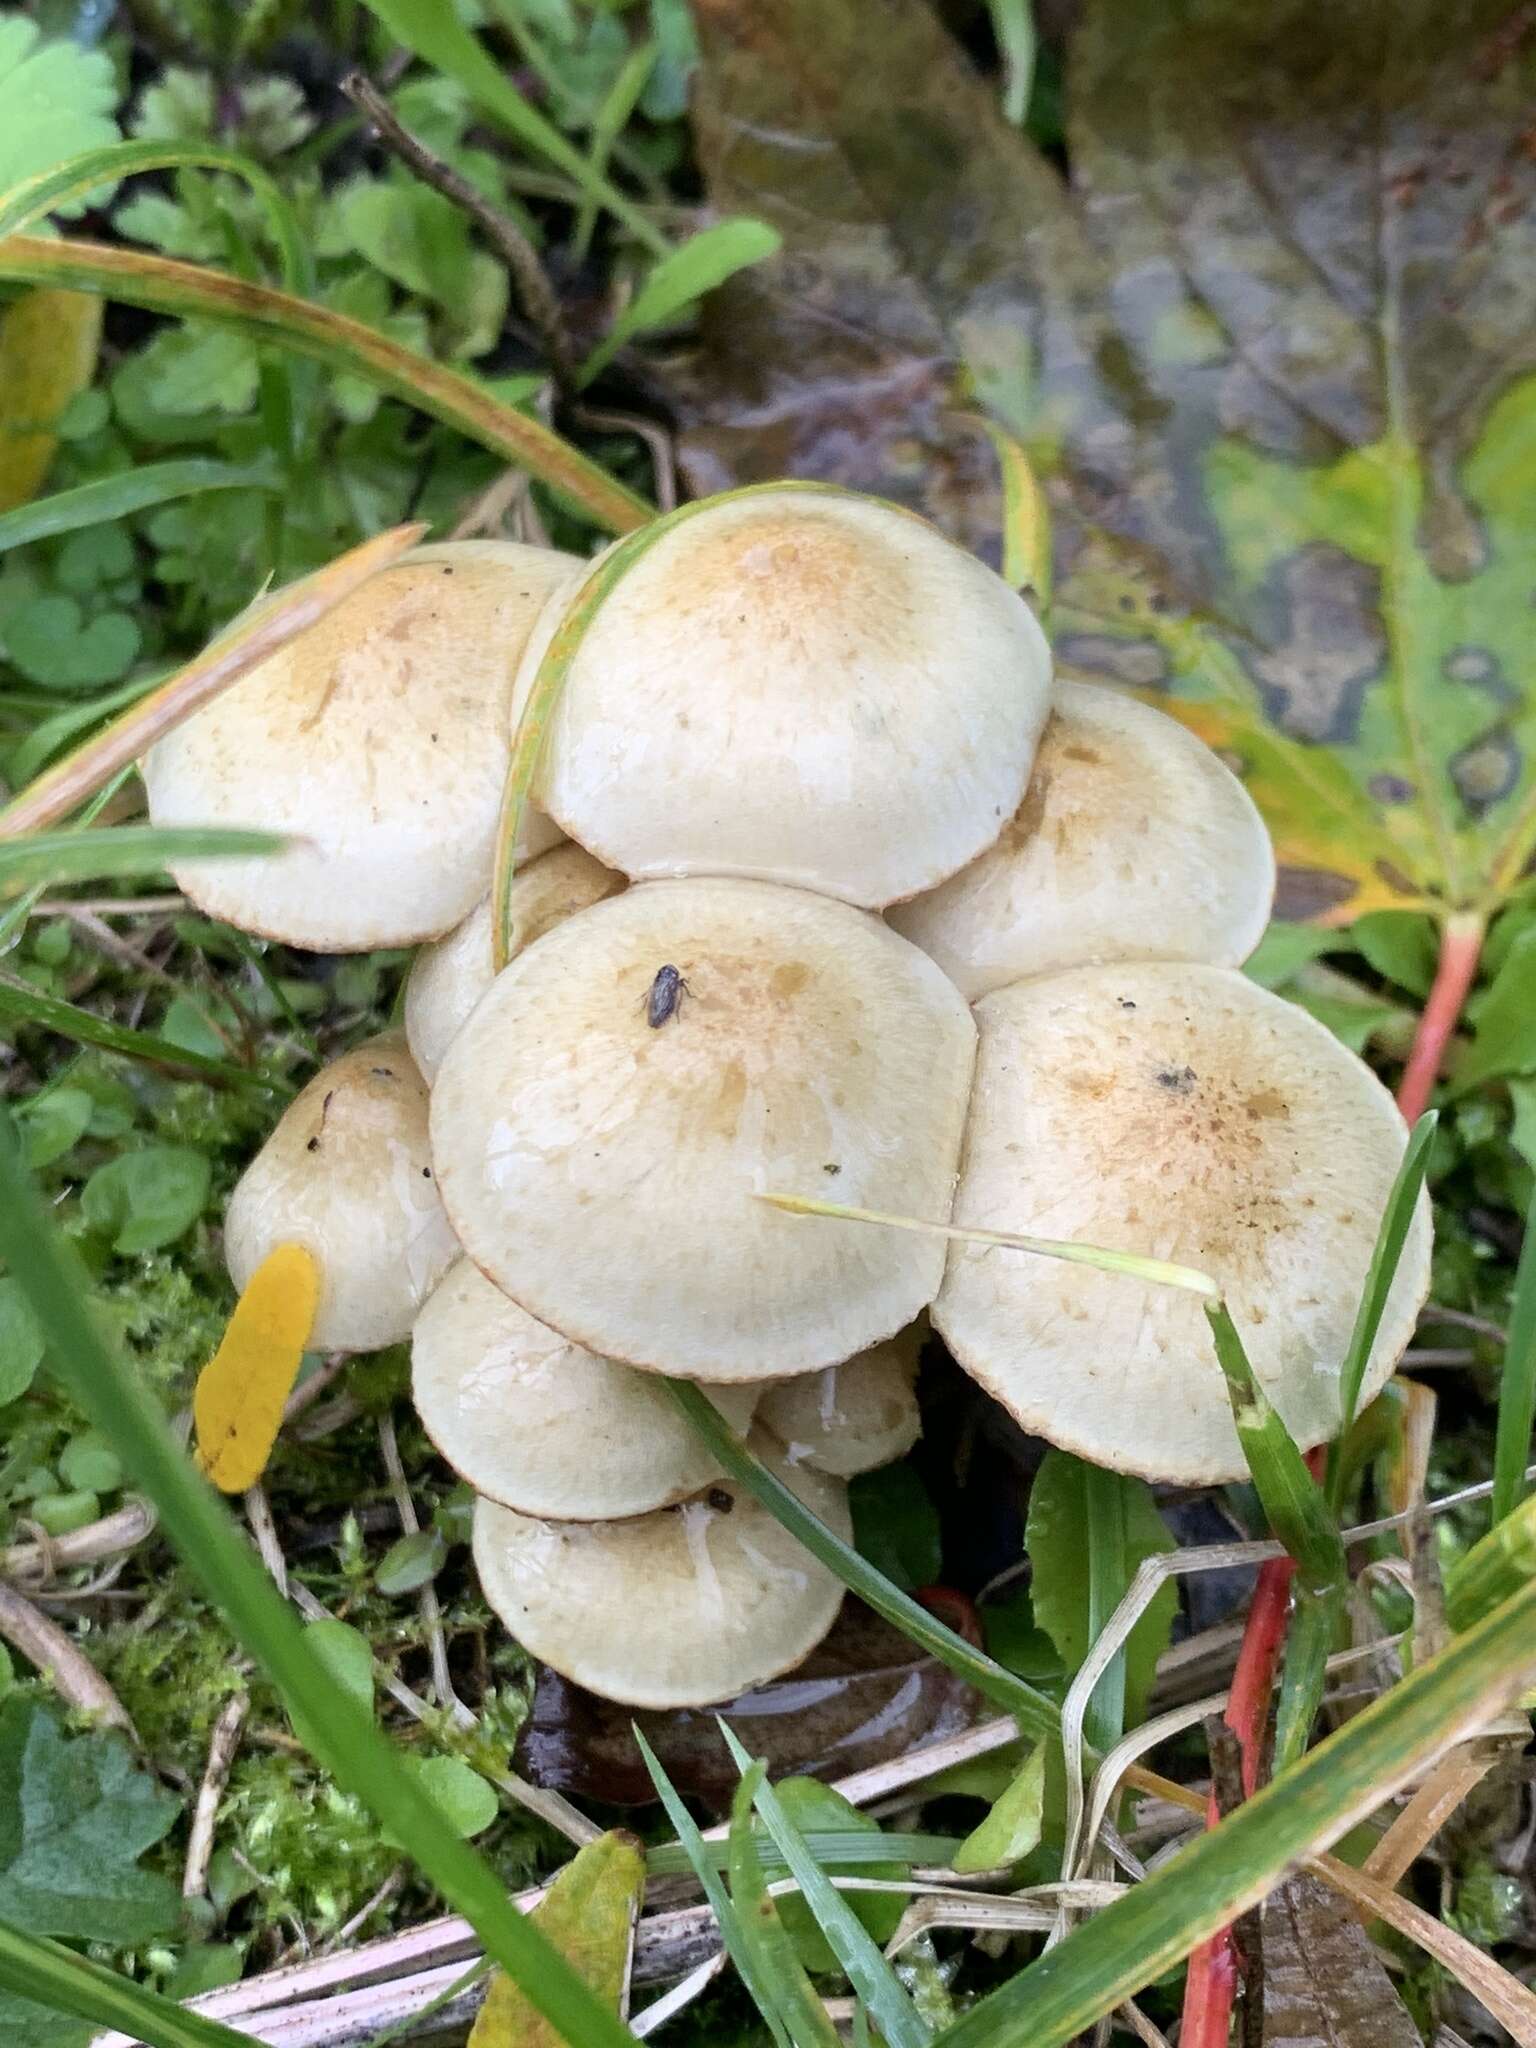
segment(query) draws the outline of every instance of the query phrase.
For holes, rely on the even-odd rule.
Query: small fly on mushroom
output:
[[[657,970],[646,999],[647,1021],[651,1029],[661,1029],[679,1009],[684,994],[692,994],[691,988],[675,965],[665,964]]]

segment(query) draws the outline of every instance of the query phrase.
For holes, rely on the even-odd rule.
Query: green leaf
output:
[[[766,1774],[761,1761],[744,1771],[732,1802],[728,1843],[731,1902],[744,1953],[737,1959],[738,1967],[779,2048],[832,2048],[838,2037],[800,1962],[766,1882],[757,1846],[757,1829],[753,1823],[754,1797]]]
[[[583,386],[594,381],[622,347],[639,334],[664,327],[731,276],[774,255],[782,244],[779,233],[760,221],[742,218],[724,221],[702,230],[661,259],[582,367],[578,380]]]
[[[1383,911],[1360,916],[1349,928],[1348,941],[1377,973],[1421,999],[1427,997],[1435,975],[1439,949],[1436,928],[1430,919],[1415,913]]]
[[[443,1566],[448,1551],[440,1533],[434,1528],[426,1528],[403,1536],[393,1544],[380,1561],[375,1573],[375,1584],[380,1592],[392,1596],[412,1592],[430,1583]]]
[[[42,1329],[19,1282],[12,1277],[0,1277],[0,1406],[14,1400],[27,1391],[44,1356],[45,1343]]]
[[[92,1096],[83,1090],[56,1085],[18,1108],[18,1117],[23,1135],[27,1164],[34,1168],[50,1164],[71,1149],[86,1132],[96,1106]]]
[[[1511,1300],[1503,1371],[1500,1384],[1491,1513],[1495,1526],[1512,1514],[1526,1493],[1525,1469],[1530,1459],[1533,1421],[1536,1417],[1536,1190],[1533,1186]]]
[[[1536,1073],[1536,1003],[1531,1002],[1531,989],[1536,986],[1536,923],[1521,929],[1489,987],[1481,992],[1475,1012],[1476,1035],[1470,1050],[1456,1068],[1451,1093],[1457,1099],[1492,1079]]]
[[[635,1836],[613,1830],[581,1848],[573,1861],[560,1870],[533,1915],[540,1929],[569,1960],[608,2010],[619,2013],[627,1990],[635,1926],[644,1893],[645,1864]],[[511,1981],[499,1973],[492,1981],[485,2004],[472,2031],[468,2048],[565,2048],[562,2040]]]
[[[952,1867],[964,1875],[1010,1864],[1031,1853],[1041,1837],[1045,1784],[1046,1751],[1044,1744],[1036,1744],[987,1815],[955,1853]]]
[[[82,2048],[103,2028],[119,2030],[150,2048],[249,2048],[249,2037],[176,2005],[75,1952],[0,1922],[0,2039],[26,2043],[28,2048]],[[61,2015],[72,2015],[91,2024],[82,2026]]]
[[[74,1489],[102,1493],[116,1490],[122,1483],[122,1464],[109,1440],[98,1430],[86,1430],[71,1438],[58,1458],[58,1469],[67,1486]]]
[[[161,1248],[183,1235],[201,1215],[207,1203],[210,1183],[210,1164],[203,1154],[180,1146],[154,1145],[120,1155],[96,1169],[87,1182],[81,1196],[82,1215],[93,1232],[111,1242],[113,1250],[125,1256]]]
[[[780,1780],[775,1790],[785,1812],[808,1844],[815,1833],[840,1829],[868,1834],[877,1842],[883,1837],[879,1822],[855,1807],[831,1787],[811,1778],[794,1777]],[[816,1973],[835,1969],[838,1962],[805,1899],[787,1895],[778,1901],[779,1916],[805,1968]],[[847,1893],[848,1906],[873,1940],[884,1944],[894,1933],[906,1901],[901,1896]],[[909,1875],[907,1865],[899,1860],[847,1863],[815,1851],[816,1860],[830,1875],[849,1874],[900,1882]]]
[[[9,613],[4,626],[5,651],[17,669],[29,680],[46,687],[70,690],[90,689],[120,679],[132,665],[140,648],[140,630],[128,613],[107,610],[88,620],[76,599],[52,592],[31,598]]]
[[[494,1823],[500,1810],[496,1792],[476,1770],[459,1758],[449,1756],[407,1757],[404,1765],[460,1838],[470,1839]]]
[[[1077,1672],[1144,1559],[1175,1548],[1145,1481],[1103,1472],[1062,1451],[1048,1450],[1031,1486],[1025,1540],[1031,1564],[1030,1597],[1035,1621],[1052,1640],[1069,1673]],[[1116,1692],[1113,1667],[1095,1689],[1095,1706],[1107,1692],[1118,1708],[1098,1730],[1087,1724],[1090,1740],[1101,1748],[1119,1738],[1118,1720],[1134,1725],[1144,1717],[1158,1659],[1167,1646],[1177,1607],[1177,1591],[1171,1580],[1162,1586],[1130,1634],[1120,1665],[1123,1691]]]
[[[193,323],[183,329],[154,336],[139,355],[139,367],[151,402],[163,413],[185,417],[216,413],[236,415],[249,411],[257,396],[260,365],[256,347],[244,334]]]
[[[105,50],[92,50],[71,39],[43,40],[36,26],[18,14],[0,15],[0,192],[75,153],[115,143],[119,134],[112,114],[117,102],[117,85],[111,58]]]
[[[726,1722],[720,1721],[721,1734],[752,1792],[752,1803],[789,1866],[803,1900],[854,1989],[869,2010],[889,2048],[925,2048],[931,2036],[893,1970],[848,1903],[809,1852],[796,1822],[766,1778],[762,1764],[754,1764]]]
[[[52,1712],[35,1700],[13,1697],[0,1704],[0,1920],[34,1934],[126,1945],[138,1944],[175,1926],[178,1910],[177,1891],[166,1877],[138,1869],[138,1859],[169,1832],[181,1807],[137,1765],[120,1733],[98,1733],[66,1738]]]
[[[908,1463],[902,1462],[857,1475],[848,1486],[855,1546],[874,1568],[905,1592],[937,1583],[941,1575],[941,1531],[938,1513],[918,1472]]]

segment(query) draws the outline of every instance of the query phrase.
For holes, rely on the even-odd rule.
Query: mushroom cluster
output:
[[[402,1027],[334,1060],[291,1105],[230,1200],[225,1243],[239,1285],[279,1243],[304,1244],[321,1270],[314,1345],[347,1352],[411,1340],[414,1397],[427,1434],[478,1496],[473,1552],[487,1598],[528,1651],[597,1693],[647,1708],[717,1702],[795,1665],[831,1626],[841,1586],[711,1462],[659,1377],[687,1378],[826,1524],[849,1535],[848,1478],[903,1455],[918,1437],[917,1352],[928,1327],[1021,1424],[1107,1466],[1193,1484],[1243,1472],[1223,1382],[1195,1304],[1134,1278],[835,1217],[806,1222],[759,1199],[780,1192],[929,1221],[1079,1240],[1207,1267],[1221,1280],[1269,1393],[1304,1446],[1337,1427],[1339,1366],[1404,1132],[1380,1083],[1317,1024],[1237,971],[1267,923],[1275,873],[1266,830],[1238,780],[1173,719],[1110,689],[1053,680],[1045,636],[1021,596],[910,513],[839,491],[788,486],[733,494],[657,524],[615,575],[558,553],[492,542],[421,546],[156,746],[144,769],[157,822],[276,825],[304,842],[273,862],[188,865],[176,877],[196,904],[252,932],[326,953],[416,944]],[[564,669],[506,906],[506,964],[497,971],[490,893],[498,813],[521,708],[557,654]],[[1427,1285],[1428,1215],[1420,1208],[1365,1380],[1368,1397],[1396,1363]]]

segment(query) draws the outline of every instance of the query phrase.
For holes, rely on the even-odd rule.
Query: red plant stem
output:
[[[1485,935],[1484,920],[1477,912],[1456,912],[1447,920],[1442,936],[1436,974],[1420,1019],[1396,1098],[1405,1120],[1412,1126],[1429,1105],[1447,1045],[1453,1035],[1475,975]]]

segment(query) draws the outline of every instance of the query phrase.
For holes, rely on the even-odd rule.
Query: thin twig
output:
[[[51,1684],[66,1704],[82,1712],[93,1714],[101,1725],[121,1728],[137,1743],[138,1738],[129,1715],[105,1679],[75,1645],[70,1637],[13,1587],[0,1585],[0,1636],[18,1650]]]
[[[61,1571],[127,1552],[145,1540],[157,1526],[157,1513],[146,1501],[134,1500],[119,1510],[66,1535],[51,1537],[40,1531],[35,1539],[0,1550],[0,1577],[27,1582],[32,1590],[48,1585]]]
[[[318,1398],[347,1369],[353,1354],[340,1352],[328,1358],[324,1364],[293,1390],[284,1406],[282,1420],[285,1427],[308,1409]]]
[[[423,181],[471,217],[494,246],[508,270],[523,313],[536,333],[554,379],[564,393],[574,389],[574,360],[560,305],[534,246],[511,219],[493,206],[466,178],[433,153],[401,123],[388,102],[362,73],[354,71],[342,80],[342,90],[363,113],[381,139]]]
[[[370,1898],[330,1937],[320,1947],[317,1953],[323,1956],[344,1948],[354,1935],[365,1925],[369,1918],[392,1900],[402,1888],[409,1871],[407,1864],[396,1864]]]
[[[441,1608],[434,1587],[429,1580],[418,1591],[418,1608],[428,1637],[433,1684],[439,1704],[450,1712],[457,1724],[470,1730],[477,1726],[476,1718],[455,1693],[449,1668]],[[377,1427],[379,1445],[403,1534],[409,1536],[420,1533],[420,1525],[399,1453],[398,1440],[391,1414],[379,1416]]]
[[[87,913],[100,917],[174,914],[188,908],[187,899],[178,892],[139,897],[43,898],[34,906],[34,914],[41,917],[64,916]]]
[[[199,1787],[187,1847],[182,1887],[183,1898],[199,1898],[206,1891],[218,1810],[239,1745],[242,1729],[249,1707],[249,1696],[242,1692],[228,1698],[213,1727],[203,1776]]]
[[[266,1493],[259,1483],[250,1488],[243,1498],[247,1519],[262,1559],[279,1591],[286,1596],[289,1590],[286,1559],[272,1516]]]
[[[631,433],[645,444],[651,456],[655,498],[659,512],[666,513],[674,509],[678,501],[677,472],[674,437],[663,424],[639,414],[581,404],[573,409],[573,418],[578,424],[601,430]]]

